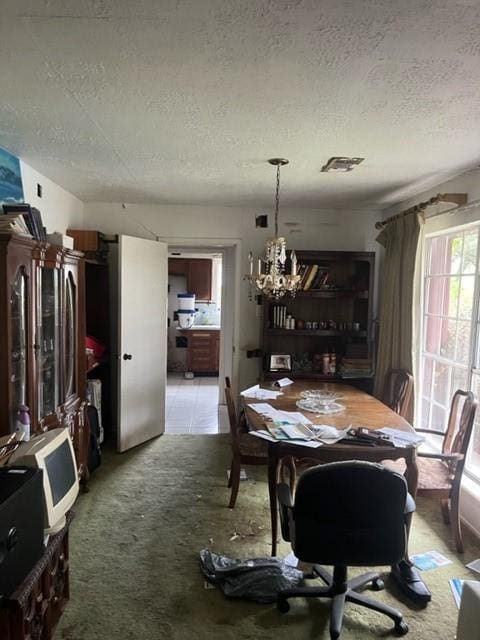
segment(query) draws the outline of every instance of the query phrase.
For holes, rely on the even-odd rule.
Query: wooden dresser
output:
[[[196,373],[218,373],[219,365],[219,353],[220,329],[191,329],[181,331],[181,335],[185,336],[188,342],[187,347],[187,370]]]
[[[69,512],[65,527],[55,535],[51,536],[44,554],[23,582],[11,596],[0,603],[0,640],[51,640],[56,626],[64,610],[69,599],[69,557],[68,530],[73,517],[73,512]]]

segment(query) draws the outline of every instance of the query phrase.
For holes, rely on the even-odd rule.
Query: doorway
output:
[[[225,406],[218,401],[222,398],[219,382],[220,372],[226,369],[223,361],[225,334],[224,328],[225,316],[223,292],[225,288],[224,267],[225,256],[223,250],[207,247],[183,247],[168,246],[168,300],[167,375],[165,432],[171,434],[214,434],[228,430],[228,419]]]

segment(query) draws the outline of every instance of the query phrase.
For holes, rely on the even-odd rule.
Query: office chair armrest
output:
[[[284,483],[279,483],[277,486],[277,497],[280,507],[279,511],[282,536],[284,540],[289,542],[291,541],[290,522],[290,517],[293,507],[293,499],[288,485]]]
[[[436,459],[447,461],[459,461],[464,458],[464,454],[458,453],[452,453],[448,454],[429,452],[418,452],[418,456],[427,458]]]
[[[445,432],[437,430],[426,429],[416,428],[415,431],[419,433],[427,433],[432,435],[445,436]]]

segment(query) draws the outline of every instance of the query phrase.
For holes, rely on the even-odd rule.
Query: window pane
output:
[[[430,428],[437,430],[443,431],[445,430],[448,418],[448,413],[445,407],[441,407],[437,405],[432,405],[432,416]]]
[[[480,477],[480,416],[477,410],[472,436],[472,440],[470,444],[467,460],[467,467],[471,472]],[[472,388],[477,397],[480,397],[480,376],[474,374],[472,381]]]
[[[467,369],[459,368],[453,368],[451,376],[451,385],[449,399],[449,405],[454,394],[456,390],[467,390]]]
[[[459,308],[458,313],[459,317],[470,320],[472,316],[473,302],[475,282],[475,276],[462,276],[461,281],[459,300]]]
[[[432,316],[431,318],[429,315],[426,319],[425,351],[432,354],[438,354],[441,334],[442,324],[442,319],[437,317]]]
[[[431,358],[425,358],[423,366],[423,380],[422,393],[424,397],[430,398],[432,390],[432,380],[433,366],[433,362]]]
[[[458,321],[457,333],[457,337],[456,362],[467,365],[469,360],[470,346],[471,326],[469,322],[465,321]]]
[[[422,406],[420,422],[420,427],[425,429],[429,428],[429,414],[430,402],[426,399],[422,400]]]
[[[448,247],[450,255],[447,254],[447,266],[449,266],[449,272],[453,274],[460,273],[461,269],[462,260],[463,240],[463,234],[456,237],[449,238]]]
[[[438,277],[434,278],[429,278],[427,289],[427,314],[446,315],[444,312],[444,297],[445,299],[448,285],[448,279],[443,277]]]
[[[473,231],[467,232],[464,236],[464,247],[462,271],[464,273],[470,273],[474,274],[476,270],[477,251],[478,235],[478,230],[476,229]]]
[[[435,361],[433,381],[433,399],[437,402],[443,405],[448,404],[449,380],[449,371],[450,367],[448,365]]]
[[[447,250],[446,251],[447,240],[447,236],[437,236],[439,237],[432,238],[427,241],[430,246],[430,259],[428,262],[429,270],[429,274],[442,274],[446,272],[446,268]]]
[[[444,301],[444,308],[447,309],[448,307],[448,316],[453,317],[457,317],[458,311],[458,305],[460,289],[460,278],[456,277],[452,277],[450,280],[447,293],[447,300]]]
[[[457,322],[454,320],[442,320],[442,329],[440,347],[440,355],[447,359],[454,360],[455,356],[455,348],[456,338]]]

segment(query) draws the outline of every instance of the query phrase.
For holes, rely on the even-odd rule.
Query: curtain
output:
[[[379,336],[374,394],[377,398],[382,398],[386,372],[391,368],[404,368],[413,373],[412,341],[413,337],[414,279],[416,258],[420,231],[420,219],[418,214],[411,214],[389,222],[376,239],[385,249],[384,259],[381,271],[379,318]],[[407,418],[409,422],[413,422],[413,400]]]

